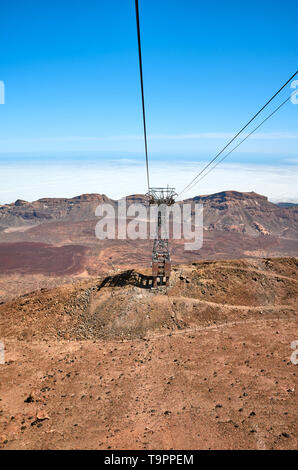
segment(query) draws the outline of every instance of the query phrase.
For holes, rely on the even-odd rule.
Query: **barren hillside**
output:
[[[118,449],[225,448],[234,449],[295,448],[297,442],[296,372],[295,366],[291,361],[291,343],[297,336],[298,261],[294,258],[274,258],[193,263],[174,267],[170,288],[153,291],[143,286],[149,271],[131,269],[104,277],[54,289],[43,289],[0,306],[0,321],[1,337],[5,339],[6,363],[1,366],[0,415],[2,448],[107,448]]]
[[[45,198],[31,203],[19,200],[14,203],[0,206],[0,301],[6,301],[40,287],[46,288],[76,281],[81,277],[91,279],[117,269],[149,267],[151,259],[152,240],[98,240],[95,235],[95,228],[99,219],[95,215],[95,209],[101,202],[111,202],[116,208],[116,202],[104,195],[94,194],[85,194],[71,199],[55,198]],[[202,203],[204,208],[204,235],[202,249],[195,251],[185,251],[184,240],[170,240],[172,259],[174,263],[186,263],[203,260],[234,259],[255,257],[298,256],[298,206],[280,207],[268,201],[266,197],[252,192],[243,194],[232,190],[205,196],[198,196],[185,202]],[[137,194],[127,197],[127,204],[144,201],[144,195]]]
[[[298,205],[279,205],[271,203],[265,196],[252,192],[225,191],[218,193],[200,196],[185,200],[184,202],[192,202],[204,204],[204,227],[209,230],[221,230],[231,232],[245,233],[254,236],[261,234],[277,236],[284,236],[288,238],[298,239]],[[62,198],[45,198],[30,202],[19,200],[13,203],[0,206],[0,240],[9,241],[5,235],[15,233],[12,241],[23,240],[22,235],[26,229],[42,224],[54,222],[75,222],[95,220],[95,208],[101,203],[110,203],[116,207],[116,201],[109,198],[105,195],[97,194],[84,194],[70,199]],[[144,195],[137,194],[126,197],[127,204],[144,202]],[[43,242],[46,240],[38,240]]]

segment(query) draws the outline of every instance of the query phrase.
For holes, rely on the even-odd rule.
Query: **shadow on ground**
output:
[[[148,276],[135,271],[133,268],[129,270],[125,271],[115,275],[106,277],[101,283],[98,287],[98,291],[104,287],[122,287],[126,285],[130,285],[135,286],[141,288],[148,289],[152,288],[153,278],[152,276]]]

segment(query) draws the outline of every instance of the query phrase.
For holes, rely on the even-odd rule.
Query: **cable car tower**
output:
[[[165,187],[150,187],[147,139],[146,125],[145,106],[142,65],[141,42],[138,0],[135,0],[136,19],[138,43],[139,63],[143,119],[144,141],[145,148],[146,166],[148,193],[146,194],[149,205],[157,205],[158,211],[156,234],[153,245],[152,256],[152,267],[153,287],[157,287],[159,279],[159,285],[169,285],[169,281],[171,269],[171,261],[168,242],[169,236],[167,229],[167,208],[175,203],[175,198],[177,195],[173,188]]]
[[[169,281],[171,270],[171,260],[169,248],[169,239],[167,213],[167,208],[175,203],[175,198],[177,195],[174,188],[164,187],[153,187],[155,188],[150,188],[147,194],[149,205],[157,205],[157,225],[155,238],[153,243],[152,256],[152,268],[153,286],[154,288],[160,285],[169,285]]]
[[[220,151],[216,156],[212,158],[193,180],[177,195],[174,190],[176,188],[162,187],[150,187],[147,139],[144,92],[142,62],[140,28],[138,0],[135,0],[136,21],[137,29],[139,64],[141,90],[143,122],[144,140],[146,163],[147,184],[148,190],[147,196],[149,205],[158,205],[158,214],[156,234],[153,245],[152,256],[152,265],[153,287],[157,287],[159,279],[159,286],[165,283],[168,287],[171,268],[171,261],[169,249],[169,235],[167,232],[168,207],[175,203],[175,197],[180,197],[185,192],[191,189],[212,170],[235,150],[262,125],[295,95],[291,95],[269,114],[265,119],[234,147],[225,154],[211,167],[212,163],[216,161],[224,152],[229,146],[272,101],[298,73],[297,70],[282,86],[263,106]],[[208,172],[204,172],[209,168]]]

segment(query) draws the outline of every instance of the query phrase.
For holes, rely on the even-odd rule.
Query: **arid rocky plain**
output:
[[[0,448],[6,449],[297,449],[297,369],[292,360],[291,343],[297,339],[298,247],[298,206],[273,204],[260,194],[227,191],[192,199],[204,205],[204,244],[199,251],[184,251],[184,240],[171,240],[171,248],[173,265],[169,288],[147,289],[144,282],[149,278],[152,243],[146,240],[98,240],[95,236],[95,208],[102,202],[117,203],[104,195],[88,194],[69,199],[43,199],[33,202],[20,201],[0,206],[0,340],[5,344],[5,364],[0,364]],[[142,194],[128,197],[129,202],[143,201]]]

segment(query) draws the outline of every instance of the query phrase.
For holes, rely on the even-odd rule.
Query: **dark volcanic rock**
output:
[[[204,227],[210,230],[217,230],[244,233],[255,236],[262,235],[271,235],[295,239],[298,239],[298,207],[281,207],[268,201],[268,197],[252,192],[226,191],[209,195],[197,196],[192,199],[186,200],[189,202],[193,201],[204,205]]]
[[[62,221],[80,221],[93,219],[96,207],[101,203],[114,202],[105,195],[95,194],[84,194],[70,199],[64,198],[43,198],[33,202],[27,202],[22,200],[18,200],[14,203],[0,206],[0,225],[6,227],[15,227],[27,225],[34,225],[47,222]]]
[[[224,191],[215,194],[198,196],[184,201],[204,204],[204,227],[209,231],[233,232],[255,236],[261,235],[266,236],[270,235],[294,240],[298,240],[298,206],[278,205],[269,202],[267,197],[251,192]],[[43,198],[33,202],[18,200],[14,203],[0,206],[0,231],[5,228],[37,225],[50,222],[75,222],[95,220],[95,209],[101,203],[111,203],[116,206],[116,202],[105,195],[95,194],[84,194],[70,199],[64,198]],[[134,203],[142,203],[146,200],[143,194],[135,194],[127,197],[127,205]]]

